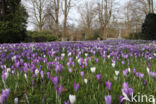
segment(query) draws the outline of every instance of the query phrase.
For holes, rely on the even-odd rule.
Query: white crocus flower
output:
[[[115,66],[115,62],[113,62],[112,65],[113,69]]]
[[[64,57],[65,55],[65,53],[62,53],[61,56]]]
[[[27,80],[27,74],[24,74],[25,79]]]
[[[150,70],[147,66],[147,69],[146,69],[149,74]]]
[[[119,75],[119,71],[116,70],[115,73],[116,77],[117,76]]]
[[[7,68],[7,72],[10,72],[12,70],[9,68]]]
[[[68,56],[71,56],[73,54],[70,52],[69,51]]]
[[[69,95],[69,100],[71,104],[75,104],[74,103],[76,100],[76,96],[74,95]]]
[[[18,104],[18,98],[15,98],[14,100],[14,104]]]
[[[96,67],[91,67],[91,72],[94,73],[95,73],[96,69]]]
[[[86,84],[88,83],[88,79],[85,78],[84,81],[85,85]]]
[[[116,76],[114,76],[114,80],[117,80],[119,78]]]
[[[5,78],[6,80],[9,76],[9,73],[7,72],[5,72]]]
[[[110,56],[110,55],[108,55],[107,57],[109,60]]]
[[[128,71],[131,72],[131,70],[132,69],[128,68]]]
[[[35,75],[38,75],[39,74],[39,70],[37,68],[35,71]]]
[[[85,53],[86,58],[88,55],[88,53]]]

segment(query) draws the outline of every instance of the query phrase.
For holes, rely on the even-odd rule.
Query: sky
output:
[[[77,10],[77,6],[75,6],[70,10],[69,17],[69,21],[67,21],[71,24],[78,25],[78,24],[80,17],[80,16]],[[34,30],[34,26],[30,21],[29,23],[30,18],[28,19],[27,30]],[[124,5],[125,2],[129,0],[116,0],[116,2],[118,2],[120,6],[121,8],[123,4]],[[81,2],[77,2],[79,1],[77,0],[75,4],[78,5],[83,4],[88,1],[94,1],[92,0],[82,0]],[[60,19],[60,22],[64,21],[63,20],[62,16]],[[25,5],[23,1],[23,0],[22,1],[24,5]]]

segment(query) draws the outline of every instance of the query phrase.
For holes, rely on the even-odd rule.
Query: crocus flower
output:
[[[116,76],[120,75],[119,74],[119,71],[115,71]]]
[[[96,63],[100,62],[99,61],[98,57],[97,59],[96,57]]]
[[[59,81],[59,77],[57,76],[55,76],[51,78],[52,81],[55,86],[57,86],[57,85]]]
[[[57,64],[55,67],[55,71],[56,73],[61,72],[62,68],[62,64]]]
[[[70,102],[69,101],[65,101],[64,104],[70,104]]]
[[[63,88],[63,86],[61,84],[60,87],[56,87],[56,90],[59,95],[61,95]]]
[[[85,85],[86,84],[88,83],[88,79],[85,78],[84,81]]]
[[[106,81],[105,84],[109,92],[110,92],[112,84],[112,82],[108,81]]]
[[[123,75],[126,76],[127,76],[128,70],[129,69],[125,69],[124,71],[123,69]]]
[[[77,91],[80,86],[79,82],[78,84],[74,83],[73,86],[76,93]]]
[[[144,78],[144,74],[143,73],[139,73],[139,78],[142,79]]]
[[[39,74],[39,70],[37,68],[35,71],[35,75],[38,75]]]
[[[128,72],[131,72],[131,70],[132,69],[128,68]]]
[[[76,96],[74,95],[69,95],[69,100],[71,104],[75,104],[74,103],[76,100]]]
[[[148,66],[147,69],[146,69],[149,74],[150,70]]]
[[[14,104],[18,104],[18,98],[15,98],[14,100]]]
[[[9,77],[9,73],[4,71],[2,73],[2,80],[5,82],[8,77]]]
[[[71,74],[72,72],[72,68],[69,68],[68,70]]]
[[[50,72],[47,72],[47,77],[50,78]]]
[[[144,87],[147,83],[148,82],[144,80]]]
[[[136,69],[134,67],[133,72],[135,75],[136,73]]]
[[[149,72],[149,75],[152,77],[156,77],[156,72]]]
[[[105,97],[105,103],[107,104],[111,104],[112,100],[112,96],[110,95],[106,96]]]
[[[80,74],[82,78],[84,75],[84,71],[81,71]]]
[[[115,62],[113,62],[112,65],[113,69],[115,66]]]
[[[2,90],[2,93],[0,95],[0,104],[2,104],[6,102],[8,98],[10,91],[10,89],[6,89]]]
[[[127,82],[124,82],[122,86],[122,93],[127,95],[128,96],[132,96],[132,95],[134,91],[132,88],[130,88]]]
[[[136,72],[135,74],[138,79],[139,77],[139,72]]]
[[[101,79],[102,75],[101,74],[97,74],[96,77],[98,81]]]
[[[95,73],[96,69],[96,67],[91,67],[91,72],[94,73]]]
[[[40,74],[43,80],[44,76],[44,72],[42,71],[41,70]]]
[[[122,103],[124,99],[123,98],[125,97],[121,96],[120,97],[120,103],[122,104]]]
[[[123,66],[125,63],[124,61],[121,62]]]

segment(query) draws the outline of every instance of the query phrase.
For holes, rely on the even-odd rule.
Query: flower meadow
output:
[[[39,43],[31,43],[9,44],[0,44],[0,92],[0,104],[155,104],[156,92],[156,41],[141,41],[119,40],[106,40],[104,41],[98,41],[76,42],[61,42]],[[134,102],[124,98],[126,97],[130,99],[134,95],[136,95]],[[145,99],[141,99],[141,95],[146,95]]]

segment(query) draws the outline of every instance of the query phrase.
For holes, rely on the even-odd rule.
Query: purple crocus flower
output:
[[[50,77],[50,72],[47,72],[47,76],[49,80]]]
[[[57,73],[62,71],[62,66],[63,65],[59,64],[55,66],[55,72]]]
[[[144,74],[143,73],[139,73],[139,78],[142,79],[144,78]]]
[[[28,71],[28,67],[27,63],[24,63],[24,72],[27,73]]]
[[[133,72],[135,75],[136,73],[136,69],[134,67]]]
[[[146,82],[148,81],[144,80],[144,86],[148,83]]]
[[[126,76],[127,76],[128,70],[128,69],[124,70],[123,71],[123,75]]]
[[[102,75],[101,74],[97,74],[96,77],[98,81],[101,79]]]
[[[84,71],[81,71],[80,74],[82,78],[84,75]]]
[[[113,83],[109,81],[105,81],[107,82],[105,83],[108,90],[110,92],[112,84]]]
[[[59,95],[60,96],[62,92],[63,88],[63,86],[61,84],[60,87],[56,87],[56,90]]]
[[[76,93],[77,91],[80,86],[79,82],[78,84],[74,83],[73,86]]]
[[[72,68],[69,68],[68,70],[71,74],[72,72]]]
[[[10,91],[10,89],[6,89],[2,90],[2,93],[0,95],[0,104],[2,104],[6,102],[8,98]]]
[[[59,77],[57,76],[53,76],[51,79],[54,85],[57,86],[57,85],[59,81]]]
[[[121,62],[123,66],[125,63],[124,61]]]
[[[69,101],[65,101],[64,104],[70,104],[70,102]]]
[[[130,95],[131,97],[134,91],[132,88],[130,88],[127,82],[124,82],[122,86],[122,93],[123,93],[129,96]]]
[[[149,72],[149,75],[152,77],[156,77],[156,72]]]
[[[112,100],[112,96],[110,95],[106,96],[105,97],[105,103],[107,104],[111,104]]]
[[[40,74],[43,80],[44,76],[44,72],[42,71],[41,70]]]
[[[96,57],[96,63],[100,62],[99,61],[98,57],[97,59]]]
[[[124,97],[122,96],[120,96],[120,103],[122,104],[123,100]]]
[[[148,68],[151,68],[151,65],[149,61],[147,64]]]
[[[136,72],[135,74],[138,79],[139,77],[139,72]]]

